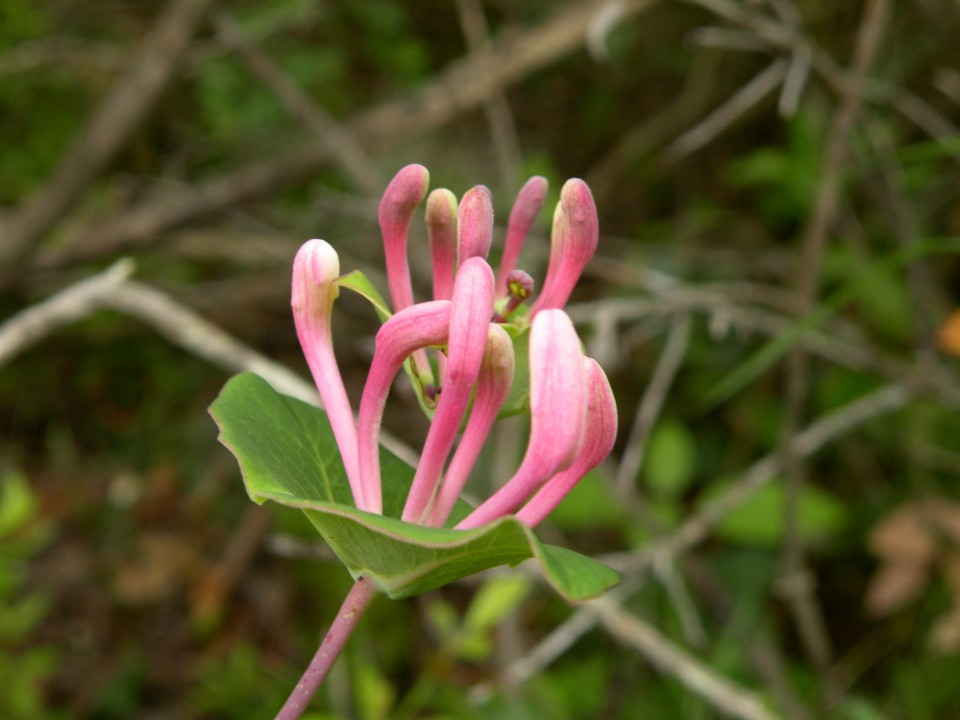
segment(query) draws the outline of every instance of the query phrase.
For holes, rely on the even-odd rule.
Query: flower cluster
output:
[[[293,267],[292,304],[298,336],[331,423],[357,508],[374,513],[383,513],[378,444],[383,411],[392,382],[408,357],[434,413],[401,519],[408,522],[439,527],[447,521],[513,384],[515,364],[513,338],[504,328],[505,323],[529,324],[530,438],[525,455],[515,475],[455,527],[471,529],[512,513],[531,528],[540,522],[589,470],[609,454],[616,435],[616,408],[606,376],[595,360],[585,357],[575,330],[563,307],[598,242],[597,212],[587,185],[577,178],[566,182],[553,218],[550,259],[543,287],[526,313],[519,308],[534,293],[533,279],[516,266],[520,251],[546,196],[547,180],[535,176],[522,187],[510,215],[501,263],[496,277],[487,260],[493,233],[493,209],[489,190],[481,185],[469,190],[458,204],[450,190],[435,189],[426,200],[426,219],[433,273],[433,301],[414,302],[407,252],[408,229],[414,212],[426,197],[429,178],[426,168],[413,164],[402,169],[387,187],[378,209],[393,313],[376,335],[376,348],[355,420],[335,359],[331,330],[332,305],[338,294],[339,257],[324,240],[309,240],[298,252]],[[429,362],[428,351],[435,352],[435,371]],[[460,441],[455,442],[470,408]]]

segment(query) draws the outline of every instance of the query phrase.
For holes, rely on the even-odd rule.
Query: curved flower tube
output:
[[[504,247],[497,276],[496,293],[497,298],[503,298],[508,292],[508,277],[514,269],[527,236],[546,200],[548,182],[545,177],[535,176],[529,179],[519,191],[509,216]]]
[[[394,311],[399,311],[413,304],[412,286],[407,254],[407,245],[409,226],[413,213],[425,197],[429,183],[429,173],[423,165],[411,164],[401,169],[389,184],[383,195],[379,206],[378,217],[384,244],[387,278]]]
[[[339,292],[335,284],[340,272],[338,255],[331,245],[324,240],[312,239],[303,244],[294,259],[291,290],[291,303],[297,335],[329,420],[343,460],[350,487],[356,501],[359,497],[360,483],[357,462],[357,434],[352,410],[334,354],[331,327],[332,306]]]
[[[464,415],[481,366],[493,301],[494,279],[492,270],[483,258],[471,257],[462,264],[456,276],[450,311],[448,350],[444,384],[440,399],[428,432],[422,453],[401,519],[412,522],[419,521],[433,495],[447,458],[451,450]]]
[[[462,266],[469,258],[475,257],[486,258],[491,247],[494,215],[490,190],[481,184],[470,189],[462,198],[458,210],[457,237],[457,255],[458,265]]]
[[[458,525],[458,529],[475,528],[514,511],[549,478],[570,466],[580,445],[584,424],[586,392],[583,365],[584,358],[576,332],[570,319],[562,310],[550,309],[538,314],[532,324],[530,342],[531,429],[527,450],[519,468],[511,479]]]
[[[596,250],[599,232],[596,208],[589,188],[581,179],[570,179],[562,186],[560,202],[555,211],[551,236],[551,252],[546,276],[540,293],[532,308],[532,314],[548,308],[562,308],[566,303],[585,266]]]
[[[561,501],[584,476],[606,458],[613,448],[617,432],[617,407],[608,379],[599,364],[591,358],[585,358],[584,374],[586,379],[588,399],[583,439],[575,461],[571,466],[550,478],[543,486],[516,514],[516,518],[530,527],[538,525]]]
[[[449,516],[473,468],[500,410],[511,390],[515,368],[513,343],[507,332],[500,325],[490,324],[472,408],[464,433],[444,475],[425,524],[437,527],[442,526]]]
[[[451,301],[432,301],[414,305],[397,313],[387,320],[377,333],[374,356],[362,396],[358,416],[357,452],[359,476],[359,497],[355,496],[358,508],[375,513],[382,513],[382,496],[378,441],[384,408],[391,385],[405,358],[415,351],[426,347],[445,343],[448,337],[451,315]]]
[[[458,210],[456,196],[448,189],[438,189],[431,192],[427,200],[425,218],[432,261],[433,283],[433,295],[436,300],[448,300],[452,298],[454,278],[456,267],[457,223]]]

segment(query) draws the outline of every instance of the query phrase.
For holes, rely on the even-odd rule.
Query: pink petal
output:
[[[478,185],[468,191],[461,200],[458,212],[458,239],[457,250],[458,264],[463,265],[468,258],[475,257],[486,258],[491,247],[494,215],[490,190],[484,186]]]
[[[472,408],[464,433],[444,476],[426,524],[430,526],[442,526],[452,510],[480,453],[500,409],[510,393],[514,374],[514,352],[512,340],[506,331],[500,326],[491,324],[488,328],[488,335]]]
[[[382,325],[376,336],[376,348],[361,400],[358,416],[358,446],[357,450],[360,492],[357,501],[358,508],[382,514],[382,497],[378,442],[383,413],[391,385],[405,358],[418,349],[445,343],[448,337],[451,314],[451,301],[431,301],[410,306],[396,313]]]
[[[507,292],[507,278],[514,269],[527,236],[538,214],[544,205],[548,188],[548,182],[545,177],[534,176],[527,181],[518,193],[509,217],[504,249],[497,276],[496,297],[501,299]]]
[[[596,209],[589,187],[580,179],[570,179],[563,185],[560,202],[555,212],[551,239],[551,253],[546,277],[541,292],[532,309],[533,314],[548,308],[562,308],[566,303],[585,266],[595,252],[598,242],[598,222]]]
[[[513,511],[548,479],[572,464],[581,441],[587,397],[583,369],[583,356],[579,339],[569,318],[562,310],[550,309],[539,313],[534,319],[531,330],[530,343],[531,426],[528,448],[520,467],[510,480],[456,527],[463,529],[478,527]]]
[[[617,408],[609,383],[602,369],[595,360],[586,357],[584,370],[586,378],[588,397],[584,434],[580,449],[573,465],[550,478],[544,485],[515,516],[530,527],[535,527],[550,513],[585,475],[607,457],[613,447],[617,432]]]
[[[412,286],[407,255],[407,244],[409,225],[414,211],[425,197],[429,183],[429,173],[426,168],[420,165],[412,164],[401,169],[389,184],[384,193],[380,203],[378,217],[384,244],[387,276],[393,308],[395,312],[405,308],[413,304]]]
[[[448,189],[437,189],[430,193],[426,207],[426,222],[430,249],[432,258],[434,299],[451,299],[456,265],[457,221],[458,210],[456,196]]]
[[[359,501],[360,486],[357,462],[357,433],[352,410],[343,384],[334,353],[331,331],[332,305],[338,294],[338,289],[334,283],[340,272],[338,255],[331,245],[322,240],[312,239],[301,246],[294,260],[292,282],[291,303],[298,338],[325,409],[341,454],[355,501]]]
[[[461,266],[456,276],[450,315],[449,337],[445,380],[402,517],[406,521],[419,522],[432,497],[461,423],[480,369],[492,310],[494,279],[492,270],[483,258],[474,257],[466,260]]]

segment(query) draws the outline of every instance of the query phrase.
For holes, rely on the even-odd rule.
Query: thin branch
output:
[[[268,358],[235,338],[217,326],[158,290],[137,282],[127,280],[135,268],[131,259],[122,259],[103,272],[63,289],[54,295],[6,320],[0,327],[0,367],[62,327],[104,309],[110,308],[141,320],[171,342],[190,353],[230,372],[252,371],[258,374],[279,392],[322,408],[316,388],[284,365]],[[381,433],[382,444],[408,464],[417,465],[417,454],[391,434]]]
[[[656,631],[652,626],[605,598],[600,598],[589,603],[590,610],[613,637],[637,651],[663,672],[679,681],[722,713],[745,720],[776,720],[777,716],[764,707],[755,694],[739,686],[717,673],[704,663]]]
[[[0,325],[0,367],[62,327],[87,316],[106,306],[109,293],[128,278],[134,272],[135,264],[131,259],[121,259],[102,272],[69,286],[43,301],[23,310]]]
[[[486,50],[454,63],[431,83],[411,96],[386,102],[362,113],[346,125],[357,140],[367,148],[388,145],[435,128],[464,112],[477,107],[498,92],[581,45],[588,25],[599,4],[599,0],[587,0],[564,6],[536,27],[522,32],[506,31]],[[34,264],[38,268],[50,268],[117,251],[124,247],[148,242],[164,232],[246,201],[307,180],[330,158],[329,148],[323,143],[311,142],[241,169],[197,184],[179,197],[145,201],[111,221],[66,238],[63,249],[47,252]],[[660,0],[633,0],[626,5],[628,14],[634,15],[656,5]]]
[[[665,399],[681,365],[688,345],[691,325],[690,315],[684,314],[675,318],[663,350],[637,409],[623,453],[621,457],[615,481],[616,490],[621,497],[628,497],[631,490],[635,489],[635,482],[641,468],[648,437],[662,409]]]
[[[215,17],[215,24],[219,38],[228,46],[237,52],[252,72],[256,74],[283,104],[289,113],[313,132],[324,145],[333,159],[361,191],[371,197],[378,197],[385,185],[375,164],[351,132],[341,124],[321,106],[315,102],[274,63],[269,56],[247,38],[240,27],[228,15],[222,14]]]
[[[497,90],[483,105],[499,170],[502,190],[511,194],[517,189],[522,158],[522,152],[511,109],[506,95],[503,90]],[[488,27],[481,3],[477,0],[456,0],[456,6],[461,27],[470,53],[482,52],[490,47]]]
[[[708,537],[713,529],[728,514],[742,505],[756,491],[784,469],[783,453],[772,453],[760,459],[746,469],[722,496],[690,517],[677,529],[654,545],[633,555],[622,567],[626,575],[623,583],[605,596],[611,601],[620,602],[634,592],[643,581],[644,574],[655,562],[670,562]],[[819,419],[793,438],[796,453],[804,458],[811,455],[859,425],[902,407],[912,399],[909,392],[901,385],[890,385],[858,399]],[[593,628],[597,620],[589,604],[579,608],[526,655],[513,662],[502,674],[506,683],[520,683],[538,673],[567,651],[580,637]]]
[[[809,220],[802,237],[796,292],[798,300],[796,312],[798,318],[807,316],[815,307],[819,290],[822,260],[829,235],[838,214],[843,173],[846,166],[851,132],[862,107],[862,99],[869,71],[876,57],[889,12],[888,0],[869,0],[857,35],[849,79],[833,117],[825,143],[821,174]],[[786,411],[782,431],[782,442],[785,448],[786,474],[783,563],[781,588],[791,610],[807,654],[816,667],[825,670],[831,661],[832,649],[822,610],[816,600],[813,577],[806,567],[805,550],[799,524],[799,502],[806,479],[803,461],[793,449],[792,437],[798,429],[805,410],[810,380],[809,357],[801,345],[796,345],[787,357]]]
[[[129,64],[129,70],[117,83],[113,90],[94,111],[89,121],[76,137],[47,183],[29,197],[0,233],[6,239],[0,246],[0,267],[5,268],[3,275],[12,276],[24,260],[35,252],[37,243],[55,226],[79,198],[90,182],[110,161],[140,123],[168,83],[212,0],[171,0],[149,32],[139,43],[139,51]]]
[[[679,137],[666,148],[666,155],[674,160],[689,154],[705,146],[760,102],[782,82],[787,73],[788,63],[783,59],[777,59],[749,81],[728,99],[699,123]]]

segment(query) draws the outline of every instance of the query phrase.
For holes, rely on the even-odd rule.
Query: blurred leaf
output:
[[[717,526],[716,535],[726,540],[745,544],[774,547],[782,543],[785,494],[782,480],[775,479],[756,490],[742,506],[725,515]],[[807,543],[820,542],[841,529],[846,524],[847,514],[844,504],[827,492],[809,484],[805,484],[799,498],[799,527],[801,535]],[[699,504],[704,506],[726,493],[733,484],[729,481],[719,481],[711,485]]]
[[[615,527],[623,522],[628,516],[623,504],[614,494],[608,484],[596,471],[592,471],[579,481],[549,516],[549,521],[566,530],[580,530]]]
[[[666,420],[659,423],[652,431],[648,441],[643,471],[649,486],[654,493],[667,497],[676,497],[684,491],[692,478],[696,463],[696,446],[692,436],[683,423],[675,420]]]
[[[390,716],[390,712],[396,700],[396,694],[392,685],[379,670],[375,664],[361,661],[354,664],[354,670],[352,674],[354,686],[354,696],[358,717],[362,720],[387,720]]]
[[[348,481],[325,413],[311,405],[277,393],[262,379],[250,372],[231,378],[209,410],[221,429],[220,440],[238,458],[249,497],[259,504],[267,500],[302,509],[354,577],[369,576],[381,591],[394,598],[413,596],[502,563],[512,565],[535,556],[548,580],[560,594],[572,602],[597,595],[619,582],[616,573],[596,561],[563,548],[542,545],[528,528],[510,516],[470,531],[428,528],[397,520],[414,471],[382,448],[381,463],[384,485],[384,512],[394,517],[373,514],[354,509]]]
[[[493,578],[483,584],[473,599],[465,617],[465,626],[478,630],[489,630],[500,622],[520,605],[532,589],[530,580],[522,575],[507,575]]]
[[[38,502],[24,474],[16,471],[4,474],[0,479],[0,538],[13,533],[33,518],[37,510]]]

